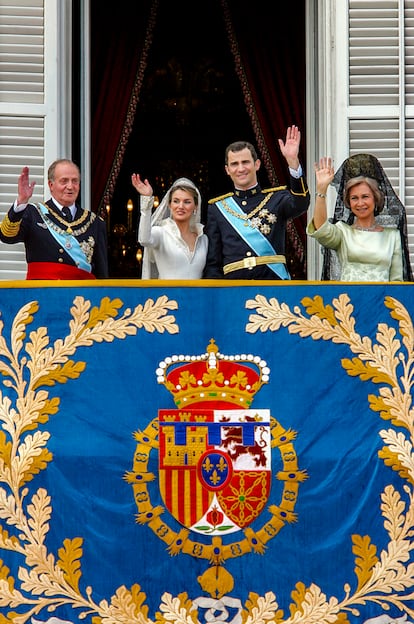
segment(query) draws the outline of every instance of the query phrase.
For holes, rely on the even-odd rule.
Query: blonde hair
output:
[[[358,176],[352,178],[347,181],[345,186],[343,195],[344,201],[345,206],[350,209],[350,202],[349,198],[353,187],[361,183],[366,183],[372,191],[374,197],[375,205],[375,214],[379,214],[383,210],[385,202],[385,197],[383,191],[379,187],[377,180],[369,177],[363,176]]]

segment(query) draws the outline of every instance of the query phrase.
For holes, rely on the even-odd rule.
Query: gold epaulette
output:
[[[283,190],[286,190],[287,188],[287,186],[285,184],[284,186],[280,186],[267,189],[263,189],[262,191],[263,193],[272,192]]]
[[[234,195],[234,194],[235,193],[231,192],[221,196],[208,200],[208,204],[212,204],[216,202]]]

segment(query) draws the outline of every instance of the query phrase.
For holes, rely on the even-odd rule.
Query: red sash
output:
[[[92,273],[76,267],[64,264],[48,262],[32,262],[27,265],[28,267],[26,279],[29,280],[42,279],[69,280],[96,279]]]

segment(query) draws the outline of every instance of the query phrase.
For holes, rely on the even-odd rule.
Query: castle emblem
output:
[[[286,428],[266,409],[253,409],[252,403],[256,393],[269,381],[269,368],[263,359],[252,354],[230,355],[221,354],[213,338],[204,353],[199,355],[171,355],[160,362],[156,372],[158,383],[164,385],[174,398],[175,408],[159,408],[157,416],[142,430],[135,433],[136,445],[133,469],[125,477],[133,486],[138,511],[137,522],[150,528],[159,539],[163,540],[170,555],[184,554],[208,562],[209,567],[196,578],[202,589],[215,598],[229,593],[234,585],[234,578],[226,567],[226,561],[250,553],[263,554],[269,542],[274,539],[285,525],[296,522],[295,508],[301,483],[307,479],[307,471],[299,469],[294,443],[296,432]],[[164,505],[153,505],[151,492],[156,480]],[[150,467],[152,453],[158,453],[158,473],[153,473]],[[177,530],[169,524],[166,518],[168,514],[182,527]]]
[[[159,426],[159,487],[165,505],[176,520],[189,529],[200,533],[225,535],[245,528],[257,518],[267,503],[271,484],[271,447],[270,412],[266,409],[250,409],[253,396],[268,379],[269,371],[265,362],[254,356],[225,357],[219,354],[217,346],[212,339],[205,355],[183,361],[185,357],[169,358],[161,363],[157,373],[159,383],[164,383],[173,395],[178,409],[160,409],[158,414]]]

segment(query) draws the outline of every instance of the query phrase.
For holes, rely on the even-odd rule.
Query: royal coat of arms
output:
[[[165,505],[173,516],[183,525],[197,532],[212,534],[224,534],[243,529],[259,516],[267,502],[270,489],[271,475],[271,453],[270,414],[268,410],[226,410],[193,409],[189,410],[159,410],[159,475],[160,489]]]

